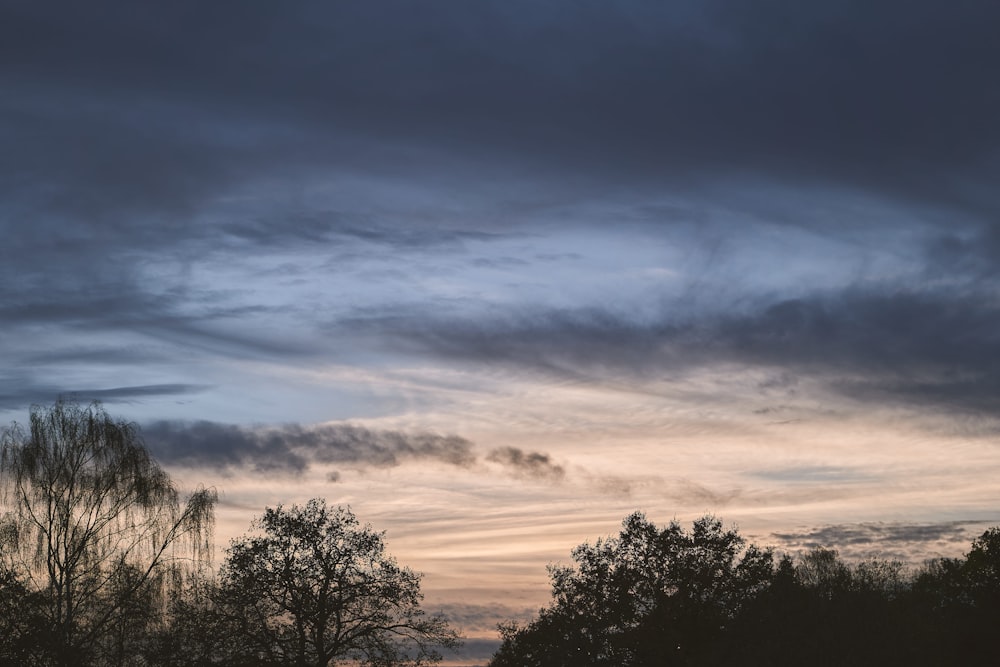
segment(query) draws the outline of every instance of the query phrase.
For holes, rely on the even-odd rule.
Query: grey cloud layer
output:
[[[836,549],[842,558],[855,561],[872,557],[896,559],[917,567],[928,560],[942,557],[951,558],[968,550],[969,543],[990,525],[987,521],[944,521],[936,523],[883,522],[827,525],[803,530],[773,533],[768,537],[759,541],[795,553],[819,548]]]
[[[263,428],[250,428],[205,421],[182,423],[160,421],[143,428],[144,437],[157,457],[169,464],[223,468],[249,466],[261,471],[274,470],[289,472],[302,472],[315,462],[380,467],[395,467],[405,460],[430,459],[457,466],[470,466],[476,459],[471,442],[461,437],[425,433],[409,434],[394,431],[374,430],[348,425],[337,425],[306,427],[297,425]]]
[[[462,362],[509,365],[564,377],[603,379],[623,378],[656,379],[714,364],[734,363],[749,367],[786,370],[789,383],[800,373],[821,381],[838,391],[863,398],[944,405],[989,413],[1000,404],[1000,311],[986,293],[884,291],[851,289],[843,292],[744,307],[740,313],[709,315],[691,320],[672,320],[667,312],[658,320],[648,321],[596,309],[523,311],[520,315],[474,322],[398,316],[358,319],[345,325],[360,331],[378,333],[396,345]]]
[[[390,468],[411,461],[430,460],[467,469],[479,462],[480,458],[472,442],[459,436],[372,429],[346,424],[304,426],[296,424],[252,428],[207,421],[189,422],[159,421],[143,426],[144,439],[158,459],[167,464],[192,467],[209,467],[221,470],[232,468],[251,468],[260,472],[273,471],[301,474],[314,464],[339,464],[359,468]],[[487,452],[483,460],[497,465],[510,476],[535,479],[562,479],[564,468],[555,464],[547,454],[503,446]],[[341,475],[336,472],[329,476],[330,481],[340,481]]]
[[[166,345],[148,357],[198,353],[284,362],[333,357],[337,344],[261,331],[261,322],[283,320],[282,330],[321,330],[321,320],[338,319],[326,332],[376,334],[393,348],[452,359],[507,363],[562,375],[651,374],[722,361],[822,373],[831,386],[856,395],[994,409],[1000,399],[994,293],[1000,264],[1000,127],[994,63],[1000,62],[1000,5],[975,0],[802,3],[713,0],[698,3],[494,1],[421,5],[395,0],[371,3],[174,2],[140,7],[121,1],[55,6],[20,0],[6,3],[0,24],[0,199],[0,319],[24,352],[11,352],[0,394],[47,393],[61,367],[38,379],[40,359],[93,363],[75,336],[125,332]],[[386,291],[357,298],[393,317],[343,322],[327,287],[343,277],[344,258],[397,258],[390,268],[409,284],[465,246],[561,230],[572,237],[637,219],[652,237],[667,228],[715,224],[713,234],[743,244],[760,232],[751,223],[708,213],[709,204],[771,224],[840,239],[864,227],[869,243],[911,258],[920,268],[902,277],[803,297],[737,292],[729,313],[679,317],[667,302],[659,318],[630,317],[587,302],[557,310],[499,301],[500,316],[442,315],[449,291],[400,305]],[[322,249],[328,258],[313,294],[266,305],[259,294],[283,289],[261,272],[243,299],[213,286],[214,272],[238,259],[295,252]],[[810,199],[774,202],[795,189],[836,199],[842,191],[860,191],[895,208],[894,220],[817,214]],[[515,256],[468,257],[469,267],[519,267],[530,280],[533,255]],[[105,349],[101,363],[142,364],[140,348]],[[776,250],[757,271],[770,272],[799,251]],[[904,243],[889,232],[909,222],[920,230]],[[690,249],[705,239],[682,234],[670,241]],[[144,386],[161,382],[141,377],[113,384]],[[569,249],[583,267],[601,259]],[[198,385],[193,378],[173,378],[164,385]],[[425,319],[398,316],[407,309],[430,313]],[[732,189],[765,193],[752,202]]]
[[[969,523],[956,521],[936,524],[914,524],[870,523],[826,526],[799,533],[775,533],[773,536],[792,546],[810,548],[821,547],[859,545],[874,545],[882,543],[952,541],[965,539]]]
[[[904,523],[866,523],[829,525],[797,532],[781,532],[770,535],[784,548],[795,551],[819,548],[836,548],[844,558],[855,559],[876,555],[883,558],[894,558],[914,564],[945,555],[952,556],[961,548],[967,548],[972,539],[986,529],[988,523],[980,521],[948,521],[928,524]]]
[[[1000,103],[991,84],[1000,49],[994,37],[1000,10],[985,2],[842,2],[833,6],[769,1],[748,6],[731,0],[691,3],[620,2],[583,4],[562,0],[541,5],[528,1],[421,5],[395,1],[355,4],[306,2],[280,8],[264,3],[175,3],[137,8],[125,2],[54,9],[28,2],[8,3],[0,39],[4,81],[16,91],[4,107],[14,151],[5,151],[4,173],[17,174],[18,202],[28,190],[80,217],[110,209],[191,210],[237,183],[252,181],[278,164],[292,173],[319,165],[397,170],[417,178],[430,166],[446,172],[448,162],[534,165],[550,175],[552,165],[601,182],[689,186],[710,171],[771,173],[777,179],[834,182],[996,213],[997,197],[983,186],[996,180]]]
[[[525,452],[519,448],[507,446],[492,450],[487,456],[486,460],[500,464],[514,471],[516,475],[533,478],[542,479],[561,480],[565,475],[565,469],[561,466],[554,463],[548,454],[536,452]]]
[[[200,393],[210,387],[204,385],[169,383],[150,385],[128,386],[105,388],[68,388],[63,386],[39,384],[34,382],[32,378],[23,376],[0,376],[0,387],[11,386],[10,393],[0,392],[0,409],[17,408],[26,404],[49,404],[61,399],[77,401],[84,403],[92,401],[103,401],[128,402],[149,397],[170,396],[181,396]]]

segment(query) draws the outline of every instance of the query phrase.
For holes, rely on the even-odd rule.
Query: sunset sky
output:
[[[66,397],[102,401],[111,413],[141,423],[147,444],[181,484],[219,488],[218,542],[242,533],[263,507],[322,496],[386,531],[389,550],[422,573],[428,609],[444,608],[470,638],[493,638],[497,620],[529,615],[548,598],[546,563],[568,561],[572,546],[617,531],[622,517],[639,508],[657,523],[714,513],[756,541],[792,552],[822,543],[852,556],[873,552],[912,560],[962,553],[972,537],[1000,518],[1000,3],[986,1],[492,0],[240,2],[51,2],[4,0],[0,13],[0,420],[25,423],[30,406]]]

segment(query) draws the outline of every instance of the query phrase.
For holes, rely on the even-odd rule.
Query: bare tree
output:
[[[125,664],[121,649],[122,623],[138,621],[132,611],[140,599],[148,607],[151,591],[181,584],[185,572],[195,571],[211,557],[210,541],[217,495],[213,489],[198,489],[182,505],[177,491],[165,471],[148,455],[135,424],[111,418],[97,402],[85,407],[60,401],[51,407],[32,407],[28,434],[15,423],[3,433],[0,461],[0,497],[8,509],[0,533],[0,551],[12,570],[23,573],[29,587],[46,595],[45,615],[51,651],[62,665],[79,665],[97,659],[106,664]]]
[[[344,660],[363,665],[423,665],[441,660],[437,647],[457,647],[458,637],[442,616],[426,616],[421,608],[420,575],[402,566],[386,553],[382,534],[360,524],[349,508],[328,508],[322,499],[314,499],[304,506],[268,508],[257,524],[261,532],[233,542],[221,571],[221,583],[216,607],[243,636],[239,645],[252,652],[237,663],[286,664],[322,667]]]

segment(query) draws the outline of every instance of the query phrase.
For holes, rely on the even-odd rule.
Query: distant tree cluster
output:
[[[507,623],[500,626],[502,644],[490,663],[491,667],[630,667],[726,665],[797,666],[998,664],[997,630],[1000,626],[1000,528],[992,528],[975,540],[965,558],[933,560],[912,571],[898,561],[872,558],[852,565],[842,561],[835,550],[816,549],[794,559],[754,546],[710,516],[697,520],[689,533],[676,521],[660,529],[638,512],[625,519],[621,535],[577,547],[572,553],[574,566],[550,566],[553,601],[528,624]]]
[[[386,552],[382,534],[360,524],[348,508],[330,508],[319,498],[303,506],[268,508],[251,533],[233,542],[217,577],[208,569],[216,493],[202,488],[182,502],[168,476],[147,453],[135,425],[111,418],[97,403],[87,407],[60,402],[50,408],[32,408],[28,432],[15,425],[3,432],[0,477],[0,667],[178,666],[236,666],[424,665],[441,660],[439,649],[456,647],[459,638],[442,616],[426,616],[421,608],[420,576],[399,564]]]

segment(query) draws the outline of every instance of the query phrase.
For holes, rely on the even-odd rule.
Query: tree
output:
[[[44,664],[47,656],[46,650],[44,619],[42,615],[42,597],[36,592],[30,591],[15,573],[0,565],[0,667],[21,667]]]
[[[745,543],[735,530],[727,530],[713,517],[698,519],[688,534],[676,520],[661,530],[638,512],[625,519],[620,536],[577,547],[572,554],[576,565],[550,567],[554,602],[527,626],[507,625],[501,627],[502,645],[491,663],[494,667],[567,666],[632,666],[686,664],[705,664],[720,649],[722,633],[741,608],[767,587],[773,571],[772,552]]]
[[[220,572],[220,586],[213,603],[218,627],[236,628],[250,655],[234,656],[236,663],[326,666],[343,659],[367,665],[420,665],[441,660],[437,647],[457,647],[459,638],[442,616],[426,616],[421,608],[420,575],[399,565],[386,553],[383,534],[361,525],[348,507],[329,508],[323,499],[312,499],[304,506],[268,508],[255,525],[259,533],[233,541]]]
[[[967,555],[964,570],[974,605],[987,614],[996,617],[1000,617],[1000,527],[994,527],[987,530],[973,541],[971,548]]]
[[[244,667],[263,664],[252,647],[248,647],[243,637],[247,629],[236,610],[221,607],[221,592],[215,579],[207,577],[190,583],[181,590],[175,592],[168,606],[167,620],[144,646],[143,654],[147,664],[156,667],[203,667],[229,665]]]
[[[0,546],[7,568],[24,576],[27,588],[45,595],[44,616],[50,649],[59,665],[79,665],[99,661],[103,664],[125,664],[128,654],[123,639],[133,637],[136,622],[144,626],[149,619],[135,612],[138,604],[148,610],[153,596],[168,585],[180,585],[184,571],[194,569],[211,556],[210,539],[216,493],[202,488],[191,495],[182,507],[179,495],[165,471],[148,455],[135,424],[111,418],[97,402],[85,407],[60,401],[50,408],[32,407],[28,433],[15,423],[3,433],[0,461],[0,492],[9,509],[0,532]]]
[[[940,558],[927,562],[916,578],[914,585],[914,604],[926,620],[921,630],[927,645],[927,653],[934,655],[939,659],[937,664],[944,664],[945,659],[956,664],[990,664],[996,661],[995,631],[1000,623],[1000,527],[992,527],[974,540],[965,558]]]
[[[852,589],[853,581],[851,568],[840,559],[838,551],[832,549],[816,548],[801,555],[797,570],[797,575],[802,584],[806,587],[813,590],[823,599],[834,599],[845,594]]]

